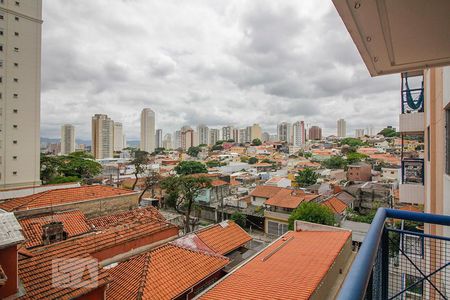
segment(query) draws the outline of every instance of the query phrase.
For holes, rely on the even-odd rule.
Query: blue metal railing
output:
[[[404,222],[425,223],[446,226],[450,226],[450,216],[439,215],[383,208],[379,208],[358,254],[355,259],[338,296],[338,300],[365,299],[448,299],[446,292],[450,279],[448,267],[450,267],[450,238],[428,234],[415,230],[390,228],[386,226],[386,221],[390,218]],[[416,236],[420,238],[419,243],[415,244],[404,245],[405,237]],[[413,245],[423,248],[415,254],[408,253],[407,248],[414,249]],[[393,257],[402,263],[392,262]],[[396,234],[399,243],[393,241]]]

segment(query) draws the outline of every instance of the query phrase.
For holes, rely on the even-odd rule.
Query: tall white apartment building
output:
[[[92,117],[92,153],[96,159],[111,158],[113,157],[114,143],[114,121],[106,115],[102,114],[97,114]]]
[[[198,125],[197,129],[198,139],[198,143],[208,145],[210,136],[209,135],[209,129],[206,125],[202,124],[200,125]]]
[[[210,129],[209,132],[209,145],[214,145],[220,138],[220,130],[218,129]]]
[[[40,97],[41,75],[41,37],[42,15],[42,0],[12,1],[2,0],[0,4],[0,189],[33,186],[40,184]]]
[[[158,148],[162,148],[163,146],[163,138],[162,129],[157,129],[155,135],[155,147]]]
[[[227,141],[233,139],[233,131],[234,131],[232,126],[226,126],[222,128],[222,139],[223,141]]]
[[[191,127],[187,126],[183,126],[181,130],[181,147],[183,150],[187,150],[191,147],[195,146],[195,140],[194,131]]]
[[[174,134],[173,145],[174,149],[179,149],[181,146],[181,131],[179,130],[177,131],[175,131]]]
[[[364,129],[356,129],[355,132],[355,137],[358,138],[362,137],[366,134],[365,133]]]
[[[144,108],[141,113],[141,130],[140,149],[149,153],[154,152],[155,148],[155,113],[152,109],[148,108]]]
[[[69,153],[75,152],[76,145],[75,138],[75,128],[73,125],[69,124],[65,124],[61,126],[61,154],[64,155],[71,154]]]
[[[124,140],[123,127],[122,123],[118,122],[114,122],[114,151],[121,151],[125,148],[124,144]]]
[[[284,142],[291,143],[292,141],[292,135],[291,128],[291,124],[286,122],[281,122],[283,123],[278,124],[277,130],[278,140]]]
[[[293,124],[292,129],[293,135],[293,139],[292,144],[295,146],[300,147],[304,145],[306,141],[306,137],[305,126],[304,121],[298,121],[294,123]]]
[[[343,119],[339,119],[337,122],[337,137],[346,137],[346,121]]]
[[[172,135],[169,133],[168,133],[164,135],[163,144],[163,148],[167,149],[171,149],[173,148],[172,139]]]
[[[262,129],[260,125],[258,124],[253,124],[251,127],[251,140],[257,139],[262,140]]]

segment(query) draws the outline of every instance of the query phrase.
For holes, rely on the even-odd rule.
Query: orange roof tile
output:
[[[225,181],[218,179],[220,180],[213,180],[211,181],[211,185],[214,187],[228,185],[229,183]]]
[[[86,186],[71,188],[50,190],[28,196],[8,200],[0,204],[0,208],[9,211],[14,211],[31,209],[45,207],[60,205],[70,203],[85,201],[110,197],[131,194],[136,193],[134,191],[98,185],[91,186]]]
[[[246,232],[238,225],[234,222],[229,220],[221,223],[213,225],[195,232],[198,237],[211,249],[215,252],[219,254],[223,255],[227,254],[236,249],[242,246],[249,241],[252,240],[251,236]]]
[[[85,250],[80,244],[75,241],[66,241],[54,244],[39,248],[34,253],[33,257],[19,260],[19,277],[23,283],[26,294],[18,299],[72,299],[83,295],[97,288],[97,287],[106,285],[109,281],[108,273],[100,269],[96,262]],[[98,278],[88,278],[83,275],[83,281],[78,284],[82,285],[78,287],[63,287],[57,285],[67,283],[67,277],[60,275],[57,278],[52,267],[56,259],[60,259],[67,263],[66,267],[70,267],[71,271],[70,274],[85,274],[86,271],[98,271]],[[88,266],[81,261],[92,262]]]
[[[152,206],[148,206],[144,208],[139,207],[129,211],[116,213],[98,217],[87,220],[87,223],[91,226],[95,228],[106,228],[118,225],[122,223],[126,223],[130,221],[134,221],[143,219],[147,219],[166,222],[166,220],[156,208]]]
[[[302,201],[310,201],[320,196],[311,194],[306,194],[300,190],[294,190],[283,188],[277,193],[273,196],[267,200],[266,200],[264,204],[274,206],[293,209],[298,207]]]
[[[64,231],[68,233],[68,237],[72,237],[78,235],[89,232],[90,228],[87,223],[85,216],[82,212],[78,210],[64,212],[52,214],[43,216],[20,219],[19,222],[22,227],[24,235],[26,239],[25,245],[27,249],[28,248],[43,245],[42,235],[43,231],[41,226],[48,224],[52,222],[62,222],[64,227]]]
[[[195,251],[171,244],[167,244],[153,250],[134,257],[114,267],[107,270],[113,280],[106,292],[107,299],[136,299],[140,292],[143,299],[172,299],[183,294],[206,278],[218,271],[228,264],[229,260],[223,256]]]
[[[326,232],[312,231],[295,232],[290,231],[273,243],[242,266],[231,273],[198,298],[203,300],[222,299],[238,300],[253,299],[309,299],[324,277],[347,241],[352,236],[349,231]]]
[[[271,186],[257,186],[250,194],[250,196],[265,198],[269,198],[273,196],[277,193],[282,189],[281,187]]]
[[[324,205],[329,208],[336,214],[341,214],[347,209],[347,205],[341,200],[335,197],[332,197],[326,200],[327,201],[322,202],[322,205]]]

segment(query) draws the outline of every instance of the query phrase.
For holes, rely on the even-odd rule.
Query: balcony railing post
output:
[[[383,230],[383,234],[381,240],[381,249],[382,253],[381,262],[381,274],[382,278],[381,293],[381,299],[388,299],[389,281],[389,233],[385,227]]]

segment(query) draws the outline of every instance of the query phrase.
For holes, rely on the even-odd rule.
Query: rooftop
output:
[[[0,213],[0,249],[8,247],[12,245],[18,244],[24,241],[24,237],[22,234],[21,227],[13,213]]]
[[[319,285],[352,233],[348,231],[338,231],[334,232],[316,231],[311,232],[307,231],[291,232],[287,233],[249,261],[236,269],[198,298],[201,299],[305,299],[309,299]]]
[[[126,223],[130,221],[141,220],[141,219],[146,220],[167,221],[156,208],[152,206],[148,206],[146,207],[140,207],[129,211],[116,213],[98,217],[87,220],[87,223],[91,226],[95,228],[105,228],[112,227],[118,225],[122,223]]]
[[[332,197],[326,200],[327,201],[322,202],[322,204],[329,208],[336,214],[342,214],[347,208],[348,207],[347,204],[338,198],[336,197]]]
[[[277,193],[282,189],[281,187],[271,186],[258,186],[249,194],[252,196],[256,197],[269,198],[273,196]]]
[[[78,210],[64,212],[51,214],[43,216],[20,219],[19,222],[22,227],[26,240],[25,247],[28,248],[42,245],[43,241],[42,237],[43,231],[42,226],[48,224],[52,222],[62,222],[64,227],[64,231],[67,232],[69,238],[70,237],[76,236],[92,231],[87,223],[85,216],[82,212]]]
[[[313,194],[306,194],[300,190],[293,190],[284,188],[279,191],[273,196],[264,202],[267,205],[293,209],[298,207],[302,201],[310,201],[320,196]]]
[[[222,256],[204,252],[196,251],[171,244],[167,244],[148,252],[134,257],[117,265],[107,270],[113,280],[107,291],[107,299],[137,299],[139,294],[144,299],[172,299],[186,292],[200,282],[221,269],[228,263],[228,259]]]
[[[47,207],[90,200],[105,198],[136,193],[134,191],[99,185],[94,185],[90,186],[85,186],[63,189],[50,190],[24,197],[16,198],[8,200],[0,204],[0,209],[3,209],[7,211],[15,211]]]

